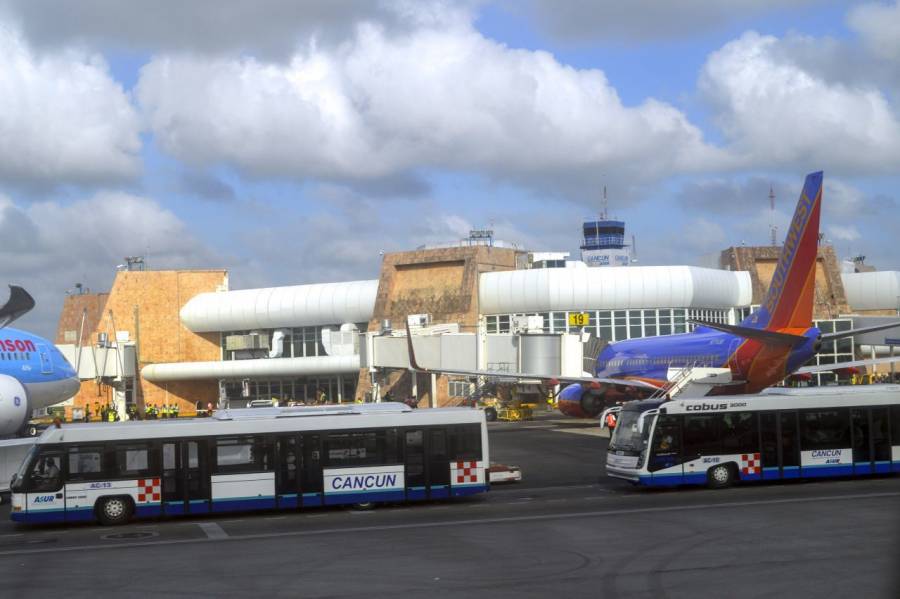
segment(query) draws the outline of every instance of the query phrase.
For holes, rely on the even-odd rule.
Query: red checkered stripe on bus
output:
[[[154,478],[152,479],[140,479],[137,481],[138,491],[138,502],[159,502],[161,498],[161,483],[159,478]]]

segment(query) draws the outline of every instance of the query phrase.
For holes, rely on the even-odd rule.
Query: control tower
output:
[[[628,266],[632,261],[632,249],[625,241],[625,221],[612,220],[608,218],[607,213],[606,191],[604,186],[603,211],[599,219],[587,218],[582,224],[583,242],[580,247],[582,260],[588,267],[607,266]]]

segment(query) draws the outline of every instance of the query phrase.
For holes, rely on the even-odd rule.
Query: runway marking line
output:
[[[473,525],[562,520],[683,511],[689,511],[803,503],[892,498],[900,496],[900,491],[879,493],[855,494],[748,501],[738,501],[676,506],[666,506],[624,509],[617,509],[524,516],[493,517],[488,518],[402,524],[333,528],[308,531],[292,531],[229,536],[214,522],[201,522],[197,524],[208,534],[206,539],[186,539],[124,543],[113,545],[83,545],[79,546],[0,551],[0,557],[10,556],[17,557],[27,554],[36,554],[92,550],[133,548],[208,542],[247,541],[280,538],[375,532],[390,530],[455,527]]]
[[[221,540],[230,538],[228,534],[215,522],[199,522],[196,524],[200,527],[210,540]]]

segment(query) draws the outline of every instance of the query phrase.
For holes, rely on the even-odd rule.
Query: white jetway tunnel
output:
[[[487,370],[501,372],[523,372],[544,376],[582,376],[583,343],[578,335],[566,334],[495,334],[477,335],[473,333],[417,334],[413,333],[413,341],[417,362],[423,368],[438,370]],[[373,371],[386,368],[409,369],[410,363],[405,334],[380,335],[376,333],[366,333],[361,354],[361,365]]]

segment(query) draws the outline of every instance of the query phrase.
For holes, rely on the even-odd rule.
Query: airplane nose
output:
[[[80,389],[80,381],[77,377],[73,376],[68,378],[63,381],[64,385],[62,389],[67,399],[77,394]]]

